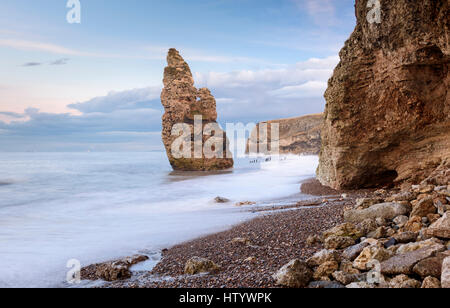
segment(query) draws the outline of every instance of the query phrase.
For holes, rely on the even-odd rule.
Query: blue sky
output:
[[[0,151],[136,151],[161,149],[160,134],[162,109],[159,98],[166,53],[169,47],[176,47],[189,63],[198,87],[209,86],[217,100],[220,122],[253,122],[320,112],[324,109],[323,93],[328,79],[338,61],[338,52],[354,28],[355,22],[353,0],[149,0],[81,0],[81,24],[69,24],[66,20],[66,0],[0,0]]]

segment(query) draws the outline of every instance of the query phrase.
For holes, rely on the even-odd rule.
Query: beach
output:
[[[294,258],[305,260],[324,248],[322,245],[307,245],[307,237],[319,234],[343,222],[343,208],[354,206],[356,199],[370,194],[369,190],[345,192],[344,199],[340,194],[328,195],[330,190],[322,186],[316,180],[308,180],[305,186],[309,193],[313,192],[317,195],[325,196],[311,196],[310,201],[302,201],[288,209],[265,214],[236,226],[226,231],[206,236],[174,246],[168,249],[163,250],[161,261],[149,272],[135,273],[130,279],[102,284],[101,287],[124,288],[271,288],[276,287],[275,281],[271,276],[284,265]],[[210,259],[221,267],[221,271],[214,275],[198,275],[190,276],[184,275],[184,266],[191,257],[198,257]],[[82,278],[93,277],[98,266],[94,265],[83,270]],[[320,205],[304,206],[309,203]],[[248,243],[241,243],[243,238]]]

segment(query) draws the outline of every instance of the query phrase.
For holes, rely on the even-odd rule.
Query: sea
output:
[[[136,254],[146,254],[156,260],[162,249],[208,234],[221,231],[259,215],[252,209],[292,202],[310,197],[300,194],[300,183],[314,176],[318,163],[318,156],[295,156],[239,158],[235,160],[235,168],[231,171],[205,173],[185,172],[173,172],[164,152],[112,153],[79,153],[0,153],[0,287],[66,287],[68,273],[76,262],[83,266]],[[218,196],[229,199],[230,203],[218,204],[213,200]],[[255,205],[239,207],[234,204],[245,201],[255,202]]]

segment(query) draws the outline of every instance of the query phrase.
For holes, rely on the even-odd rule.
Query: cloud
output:
[[[151,87],[118,92],[114,91],[105,96],[97,97],[85,102],[68,105],[68,107],[84,113],[91,113],[98,112],[109,113],[118,110],[125,110],[143,108],[147,108],[151,106],[156,109],[163,110],[159,100],[162,86],[154,86],[156,87]]]
[[[287,86],[270,92],[271,95],[283,98],[293,98],[314,97],[324,93],[327,87],[327,83],[320,81],[309,81],[303,84],[295,86]]]
[[[69,61],[71,59],[67,58],[63,58],[56,60],[50,63],[50,65],[66,65]]]
[[[18,119],[21,118],[25,118],[26,116],[25,114],[21,114],[12,112],[4,112],[0,111],[0,115],[8,116],[9,117]]]
[[[59,45],[50,43],[35,41],[16,39],[0,39],[0,46],[21,50],[46,52],[48,53],[69,56],[91,57],[98,58],[140,59],[143,60],[157,60],[162,61],[166,59],[167,52],[172,47],[166,46],[146,46],[136,49],[140,52],[132,54],[112,53],[87,52],[69,48]],[[212,63],[248,63],[271,64],[264,60],[246,57],[231,56],[223,55],[211,55],[195,49],[189,48],[182,48],[185,59],[189,61]],[[67,64],[69,58],[63,58],[50,63],[52,65],[60,65]]]
[[[293,0],[294,2],[300,10],[306,12],[309,17],[313,20],[316,25],[323,26],[327,26],[335,24],[337,22],[336,9],[337,1],[343,1],[341,0]]]
[[[21,66],[26,67],[32,67],[44,65],[42,63],[36,62],[28,62],[26,63],[25,63]]]
[[[47,64],[50,65],[66,65],[70,59],[68,58],[60,58],[62,59],[58,59]],[[31,67],[42,66],[45,64],[41,62],[28,62],[21,65],[24,67]]]
[[[0,112],[0,115],[10,116],[17,120],[7,123],[0,121],[0,129],[3,133],[0,138],[0,150],[23,150],[24,144],[41,149],[47,147],[58,150],[64,147],[59,144],[66,144],[68,149],[96,144],[97,149],[108,149],[107,143],[111,145],[111,149],[118,150],[120,145],[130,147],[122,150],[161,148],[160,130],[163,111],[160,100],[161,85],[123,91],[113,91],[104,96],[67,106],[78,111],[81,115],[44,113],[30,107],[23,114]],[[287,66],[281,69],[247,70],[228,72],[195,73],[196,87],[209,87],[216,98],[220,124],[237,122],[249,123],[287,117],[300,116],[306,114],[322,112],[325,104],[323,96],[328,79],[338,61],[338,57],[330,57],[321,59],[315,58]]]
[[[0,39],[0,46],[8,47],[21,50],[26,50],[43,51],[55,54],[73,55],[75,56],[88,55],[85,53],[70,49],[54,44],[40,42],[24,40],[16,39]]]
[[[220,121],[225,122],[231,121],[256,122],[279,118],[297,116],[312,113],[323,112],[325,102],[323,95],[326,89],[328,80],[340,58],[336,56],[321,59],[317,58],[312,58],[306,61],[294,64],[281,69],[247,70],[223,73],[219,72],[194,73],[197,87],[207,87],[211,89],[216,98]]]

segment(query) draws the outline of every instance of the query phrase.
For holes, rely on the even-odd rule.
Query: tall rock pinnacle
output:
[[[163,82],[164,87],[160,98],[165,110],[162,121],[163,125],[162,137],[170,163],[174,170],[191,171],[204,171],[228,169],[233,167],[232,155],[228,149],[228,140],[224,132],[217,123],[216,101],[209,90],[205,88],[197,90],[194,86],[194,80],[189,66],[184,60],[176,49],[170,49],[167,58],[168,65],[165,69]]]

